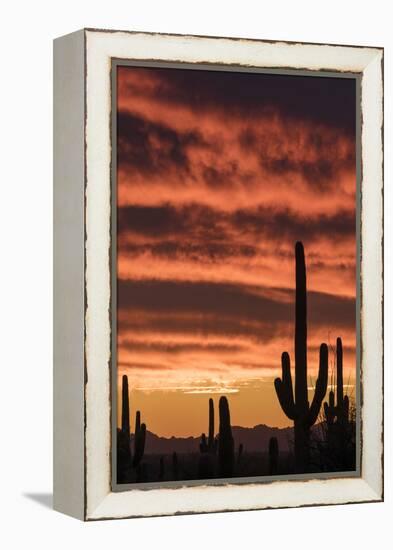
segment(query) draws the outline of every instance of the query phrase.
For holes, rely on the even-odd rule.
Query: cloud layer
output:
[[[315,376],[319,344],[343,336],[346,366],[352,372],[355,366],[356,239],[355,80],[348,79],[285,76],[226,72],[120,67],[118,71],[118,161],[118,340],[119,374],[128,373],[134,387],[198,387],[216,387],[218,383],[273,375],[279,370],[281,351],[293,352],[294,278],[294,242],[300,240],[305,244],[308,278],[310,377]]]

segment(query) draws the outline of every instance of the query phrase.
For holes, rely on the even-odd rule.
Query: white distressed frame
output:
[[[378,48],[324,45],[152,34],[112,31],[84,30],[86,114],[85,141],[85,281],[86,287],[85,348],[86,383],[85,388],[85,486],[83,519],[89,520],[236,510],[245,510],[326,504],[379,501],[383,499],[383,261],[382,252],[383,230],[383,50]],[[252,67],[339,71],[361,73],[361,107],[362,119],[361,136],[362,158],[361,201],[361,283],[362,301],[361,324],[362,356],[361,361],[362,383],[362,450],[361,477],[256,483],[153,489],[134,489],[122,492],[111,492],[110,335],[110,186],[111,140],[109,123],[111,112],[111,58],[176,62],[225,64]]]

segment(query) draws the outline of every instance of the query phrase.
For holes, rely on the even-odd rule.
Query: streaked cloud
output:
[[[118,69],[118,350],[119,374],[128,373],[131,386],[142,393],[160,390],[190,396],[230,392],[237,399],[261,383],[262,394],[280,371],[281,351],[288,351],[293,359],[294,306],[294,242],[299,239],[305,244],[308,282],[308,320],[310,389],[318,366],[319,344],[324,341],[330,344],[339,336],[343,337],[345,368],[353,384],[356,359],[356,245],[355,80],[345,79],[126,67]],[[280,409],[271,403],[272,419],[276,419]],[[334,363],[332,349],[329,360]]]

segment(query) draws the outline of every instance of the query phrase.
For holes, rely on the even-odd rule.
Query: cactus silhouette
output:
[[[335,469],[346,469],[352,461],[350,457],[351,447],[351,439],[349,421],[349,399],[348,394],[344,396],[343,383],[343,350],[341,338],[337,338],[336,345],[336,397],[334,389],[330,389],[328,401],[324,403],[324,411],[327,429],[327,436],[326,440],[327,446],[327,459]]]
[[[141,477],[141,470],[139,467],[144,454],[146,434],[146,425],[141,423],[141,418],[140,411],[136,411],[135,428],[135,433],[133,437],[134,451],[132,455],[131,448],[130,417],[130,407],[129,396],[128,377],[123,374],[122,381],[122,392],[121,427],[117,432],[117,478],[119,483],[127,482],[131,481],[132,473],[131,468],[139,470],[136,472],[137,480]]]
[[[130,435],[130,424],[129,401],[128,376],[123,375],[122,380],[122,415],[121,420],[122,432],[129,437]]]
[[[141,423],[140,415],[140,411],[137,411],[136,414],[135,428],[134,441],[134,455],[132,464],[134,468],[138,467],[143,457],[145,445],[146,433],[146,427],[145,423]]]
[[[201,453],[208,453],[215,454],[217,447],[217,441],[214,434],[214,403],[212,398],[209,398],[209,414],[208,439],[204,432],[201,437],[200,448]]]
[[[308,398],[307,363],[307,298],[306,269],[303,243],[297,242],[295,246],[296,270],[295,339],[295,394],[293,389],[289,354],[285,351],[282,355],[282,378],[276,378],[274,382],[276,393],[282,409],[286,416],[294,422],[294,431],[295,471],[301,473],[308,471],[310,464],[310,428],[316,421],[320,411],[321,405],[326,393],[328,376],[328,349],[326,344],[320,344],[319,371],[313,399],[310,406]]]
[[[117,480],[120,484],[128,481],[130,476],[131,460],[130,435],[130,424],[128,379],[125,374],[122,378],[122,406],[121,425],[121,429],[117,431]]]
[[[209,424],[208,441],[208,445],[209,449],[213,450],[214,449],[215,451],[214,424],[214,403],[212,398],[209,398]]]
[[[222,396],[219,401],[219,426],[218,449],[218,472],[220,477],[230,477],[233,475],[234,463],[234,441],[230,421],[230,414],[228,401],[226,397]]]
[[[271,437],[269,441],[269,475],[277,475],[278,471],[278,467],[279,449],[278,441],[276,437]]]
[[[129,403],[128,379],[125,374],[122,378],[122,406],[121,429],[117,431],[117,479],[118,483],[123,483],[128,481],[130,475],[131,459],[130,436],[130,426]]]
[[[326,419],[328,426],[332,425],[336,419],[338,425],[343,427],[348,423],[349,415],[349,399],[347,395],[344,396],[343,385],[343,351],[341,338],[337,338],[336,345],[336,369],[337,373],[336,384],[337,401],[335,405],[335,394],[333,388],[329,393],[329,401],[324,403],[324,410]]]

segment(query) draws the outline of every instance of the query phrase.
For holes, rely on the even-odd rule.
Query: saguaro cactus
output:
[[[137,411],[136,414],[135,428],[134,441],[134,451],[133,464],[132,462],[134,468],[138,467],[143,457],[145,445],[146,433],[146,424],[144,423],[141,424],[140,415],[140,411]]]
[[[209,449],[214,450],[215,450],[214,418],[214,403],[212,398],[209,398],[209,422],[208,441],[208,445]]]
[[[215,440],[214,427],[214,403],[212,398],[209,398],[209,418],[208,435],[207,439],[204,432],[201,437],[200,449],[201,453],[206,453],[215,454],[217,447],[217,441]]]
[[[129,439],[130,433],[130,424],[129,401],[128,376],[123,375],[122,380],[122,413],[121,422],[122,430],[123,434],[126,434]]]
[[[117,479],[119,483],[123,483],[129,480],[131,464],[130,432],[129,398],[128,381],[126,374],[122,378],[122,405],[121,428],[117,432]]]
[[[278,466],[279,448],[278,441],[276,437],[271,437],[269,441],[269,475],[276,475],[278,472]]]
[[[132,474],[132,468],[138,469],[137,476],[137,480],[140,476],[140,471],[139,466],[143,457],[145,445],[146,433],[146,425],[141,423],[140,412],[136,411],[135,429],[135,433],[133,437],[134,450],[132,455],[131,448],[130,417],[129,388],[128,385],[128,378],[125,374],[122,378],[122,403],[121,426],[117,434],[117,463],[118,481],[123,482],[130,481]]]
[[[336,345],[336,403],[334,389],[330,389],[328,402],[324,402],[324,410],[327,428],[327,460],[331,463],[330,466],[336,469],[346,469],[348,462],[351,463],[351,435],[349,427],[349,399],[348,394],[344,396],[343,383],[343,351],[341,338],[337,338]]]
[[[343,383],[343,351],[341,338],[337,338],[336,345],[336,369],[337,373],[336,384],[337,401],[335,405],[335,394],[333,388],[329,393],[329,402],[324,402],[324,410],[326,419],[328,426],[332,425],[336,417],[337,421],[337,425],[345,427],[348,422],[349,416],[349,400],[348,395],[344,396]]]
[[[294,421],[295,457],[295,469],[297,473],[307,472],[310,465],[310,428],[316,421],[327,389],[328,371],[328,349],[326,344],[320,344],[319,371],[313,399],[310,406],[308,398],[307,361],[307,302],[306,269],[303,243],[297,242],[295,247],[296,269],[296,294],[295,317],[295,396],[293,392],[289,353],[285,352],[282,355],[282,378],[276,378],[274,382],[276,391],[281,407],[288,418]]]
[[[218,450],[218,472],[221,477],[230,477],[233,475],[234,461],[234,439],[233,439],[230,421],[230,414],[228,401],[226,397],[222,396],[219,401],[219,427]]]

